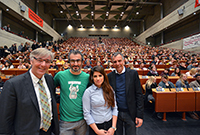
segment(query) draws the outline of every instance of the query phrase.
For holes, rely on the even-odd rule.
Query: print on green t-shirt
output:
[[[82,99],[83,94],[88,85],[89,81],[89,74],[87,74],[84,72],[78,75],[74,75],[68,70],[64,70],[66,71],[61,71],[56,74],[54,78],[54,82],[56,86],[60,86],[60,108],[59,106],[60,114],[60,118],[61,120],[69,122],[82,120],[83,118]]]

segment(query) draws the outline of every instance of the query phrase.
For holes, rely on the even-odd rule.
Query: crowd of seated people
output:
[[[18,61],[18,65],[14,68],[23,69],[30,69],[29,56],[30,52],[35,49],[40,47],[44,47],[50,50],[55,53],[55,58],[50,67],[52,69],[56,69],[57,72],[64,70],[69,69],[68,57],[68,53],[72,50],[77,50],[81,51],[84,56],[84,60],[82,68],[84,67],[83,71],[89,73],[91,68],[96,65],[100,65],[106,69],[111,71],[115,69],[112,66],[112,53],[119,51],[123,54],[125,59],[125,63],[128,68],[145,71],[147,73],[142,75],[152,76],[150,81],[146,85],[146,90],[145,101],[153,100],[152,96],[148,96],[152,93],[151,88],[157,87],[157,83],[153,86],[155,82],[157,76],[162,76],[160,81],[158,85],[163,88],[175,88],[175,86],[183,83],[185,79],[182,79],[181,72],[183,70],[190,72],[185,74],[194,77],[200,70],[200,58],[199,54],[192,54],[189,52],[184,52],[180,50],[175,50],[167,48],[163,48],[147,46],[142,46],[132,41],[127,38],[102,38],[102,41],[99,45],[98,39],[94,38],[72,37],[65,41],[55,42],[38,43],[34,42],[31,46],[29,43],[22,44],[19,46],[14,45],[11,47],[15,49],[9,49],[5,47],[3,56],[1,54],[0,70],[6,70],[14,67],[15,62],[11,63],[14,61]],[[169,76],[180,76],[180,79],[178,80],[176,85],[169,81]],[[165,67],[159,75],[157,67],[162,66],[163,64]],[[191,72],[194,68],[196,72]]]

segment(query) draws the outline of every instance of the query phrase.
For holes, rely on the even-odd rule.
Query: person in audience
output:
[[[65,62],[60,55],[59,58],[56,62],[56,64],[61,64],[62,66]]]
[[[69,64],[68,62],[65,62],[63,66],[64,71],[65,70],[70,69]]]
[[[181,74],[180,70],[177,66],[174,70],[174,72],[170,75],[173,76],[180,76]]]
[[[159,75],[161,76],[165,74],[165,75],[169,76],[169,70],[170,72],[169,68],[165,68],[164,71]]]
[[[56,62],[53,62],[51,66],[50,64],[50,69],[54,69],[58,70],[58,65],[57,67]]]
[[[196,68],[196,69],[200,71],[200,62],[199,62]]]
[[[161,62],[159,62],[159,65],[166,65],[166,59],[163,57],[161,60]]]
[[[11,31],[10,24],[8,24],[4,26],[3,29],[7,31]]]
[[[23,43],[21,43],[18,47],[18,51],[21,52],[22,52],[23,47],[24,47]]]
[[[158,72],[157,71],[156,66],[151,66],[150,70],[147,74],[147,76],[159,76]]]
[[[2,70],[6,70],[14,68],[14,67],[10,61],[6,61],[4,65],[5,65],[2,69]]]
[[[31,68],[31,64],[26,60],[25,62],[24,60],[24,66],[27,68],[25,69],[30,69]]]
[[[115,91],[117,104],[119,113],[118,112],[117,128],[116,135],[123,135],[123,131],[125,130],[125,134],[128,135],[136,135],[136,129],[137,127],[141,127],[143,122],[143,118],[144,104],[140,81],[139,78],[137,71],[126,68],[125,67],[124,58],[121,52],[115,52],[112,57],[113,65],[114,66],[116,70],[108,74],[109,83]]]
[[[190,82],[190,84],[189,84],[191,88],[195,88],[200,87],[200,73],[196,74],[194,77],[197,79],[194,81]]]
[[[87,57],[84,63],[86,66],[88,60],[90,63],[91,64],[92,64],[90,56],[87,56]]]
[[[153,64],[157,65],[159,64],[159,60],[157,56],[156,55],[151,63],[155,63]]]
[[[186,72],[187,77],[188,76],[194,77],[197,73],[197,69],[195,68],[190,69],[188,72]]]
[[[133,63],[129,63],[127,68],[132,69],[134,69]]]
[[[87,125],[85,120],[84,119],[82,105],[82,97],[84,92],[88,86],[89,82],[89,74],[82,72],[83,56],[82,52],[75,50],[71,50],[68,56],[68,60],[70,65],[70,69],[58,72],[55,76],[54,78],[54,82],[56,87],[60,86],[60,135],[69,135],[67,134],[74,135],[72,134],[81,135],[85,135],[87,130]]]
[[[108,62],[106,69],[113,70],[115,69],[111,66],[113,65],[112,62]]]
[[[4,64],[0,61],[0,69],[1,71],[4,67]]]
[[[133,64],[134,65],[138,65],[138,63],[136,59],[134,59]]]
[[[152,89],[152,88],[156,88],[157,87],[156,78],[155,76],[150,76],[148,80],[146,81],[145,86],[145,92],[146,90],[145,95],[145,104],[149,103],[148,102],[152,103],[153,102],[154,104],[155,100],[153,96]]]
[[[84,68],[91,69],[92,67],[89,60],[88,62],[87,60],[86,66],[85,64]]]
[[[192,61],[191,64],[190,64],[187,66],[187,70],[191,70],[192,68],[196,68],[196,62],[194,61]]]
[[[36,135],[51,135],[52,132],[56,135],[59,135],[59,124],[58,120],[57,107],[55,93],[55,88],[53,84],[53,80],[52,76],[45,74],[48,69],[53,58],[53,53],[44,48],[40,48],[35,50],[31,52],[30,57],[30,61],[32,66],[30,70],[22,75],[16,76],[6,81],[3,87],[2,93],[0,95],[0,108],[1,112],[0,123],[0,134],[9,135],[29,134]]]
[[[148,68],[146,68],[144,63],[142,62],[141,61],[139,69],[144,70],[148,70]]]
[[[169,80],[167,75],[163,75],[161,78],[161,82],[157,85],[163,88],[175,88],[174,84],[171,82]]]
[[[20,59],[19,64],[20,65],[16,68],[21,69],[26,69],[26,65],[25,67],[21,60]]]
[[[187,75],[185,74],[181,74],[179,79],[177,80],[176,84],[176,88],[190,88],[189,83],[187,79]]]
[[[101,65],[101,61],[97,61],[96,66],[101,66],[103,69],[103,66]]]
[[[179,65],[179,69],[182,70],[187,70],[187,67],[185,62],[184,61],[180,63],[182,64]]]
[[[117,107],[113,90],[109,83],[108,78],[103,68],[99,66],[94,66],[91,70],[89,79],[92,84],[90,87],[85,90],[82,100],[83,104],[83,110],[84,118],[89,126],[89,135],[96,135],[105,134],[114,135],[115,129],[116,131],[116,127],[118,112]]]

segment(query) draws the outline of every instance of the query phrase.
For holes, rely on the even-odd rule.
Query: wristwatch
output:
[[[111,128],[115,129],[113,130],[116,131],[117,129],[117,128],[112,126]]]

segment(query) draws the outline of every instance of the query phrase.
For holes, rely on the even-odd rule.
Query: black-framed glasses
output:
[[[70,63],[72,63],[72,64],[76,62],[79,63],[81,63],[81,59],[73,60],[75,59],[70,59]]]
[[[50,64],[51,62],[51,60],[47,59],[45,59],[33,57],[33,58],[39,62],[40,63],[42,63],[44,60],[46,64]]]

